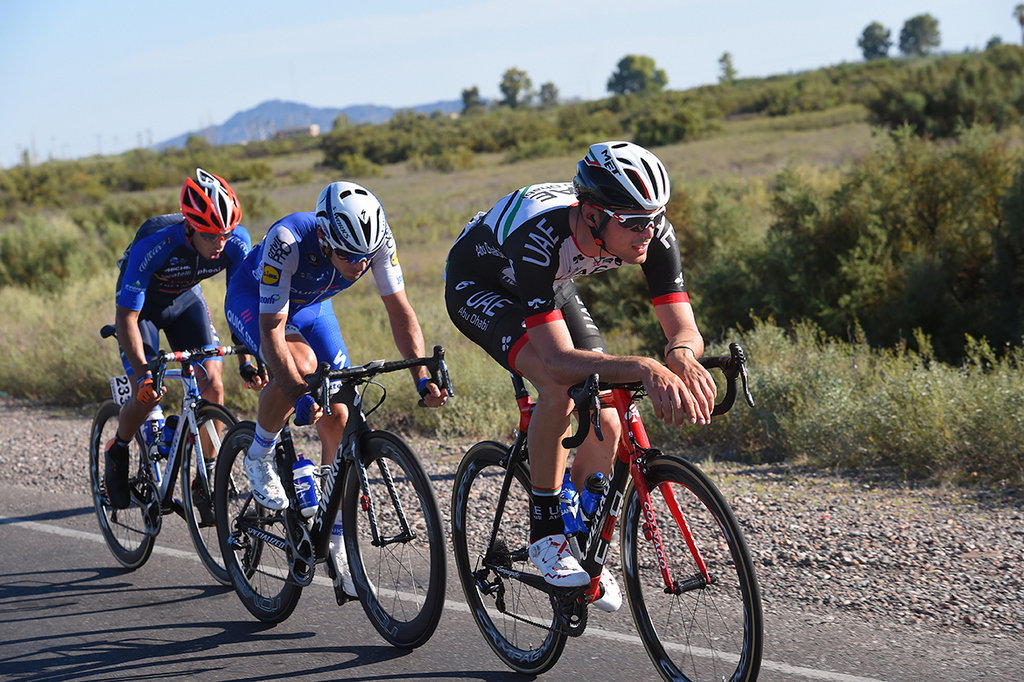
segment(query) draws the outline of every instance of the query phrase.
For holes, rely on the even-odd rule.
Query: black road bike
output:
[[[338,605],[346,601],[329,545],[333,525],[340,510],[349,565],[357,593],[368,618],[384,639],[398,647],[415,648],[427,642],[435,630],[443,610],[446,585],[446,547],[442,517],[432,485],[417,455],[398,434],[370,428],[366,420],[386,399],[384,387],[373,380],[377,375],[425,365],[435,383],[453,394],[442,347],[435,346],[433,356],[392,362],[382,360],[334,371],[325,364],[306,380],[316,400],[327,412],[331,395],[344,385],[372,384],[382,391],[377,403],[364,414],[362,394],[357,390],[346,433],[331,466],[321,469],[322,483],[318,509],[309,520],[299,513],[291,471],[297,455],[288,425],[281,431],[276,451],[276,463],[289,498],[289,507],[278,511],[264,508],[254,500],[242,462],[256,429],[252,422],[240,422],[226,434],[216,473],[215,503],[221,548],[234,588],[246,608],[261,621],[275,623],[287,619],[298,603],[303,588],[311,584],[316,564],[323,563],[334,584]]]

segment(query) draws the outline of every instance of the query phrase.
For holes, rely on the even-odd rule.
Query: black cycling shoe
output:
[[[128,466],[129,454],[127,448],[120,448],[115,445],[116,439],[111,439],[105,450],[105,462],[104,485],[110,506],[119,509],[124,509],[130,506],[131,498],[128,476]]]
[[[199,527],[210,527],[215,525],[215,514],[212,497],[208,496],[200,480],[193,480],[191,485],[193,501],[200,515]]]

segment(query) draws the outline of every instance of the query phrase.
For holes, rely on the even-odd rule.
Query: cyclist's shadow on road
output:
[[[409,672],[368,676],[353,672],[367,666],[411,655],[415,652],[386,645],[318,645],[329,637],[311,630],[297,632],[251,620],[212,620],[208,618],[219,606],[210,599],[231,590],[217,585],[144,588],[131,583],[122,569],[105,567],[25,572],[0,576],[0,667],[4,679],[27,679],[51,682],[82,680],[177,678],[201,680],[334,679],[387,680],[409,679]],[[506,671],[416,673],[416,679],[523,680],[522,676]],[[195,606],[185,622],[168,622],[167,610]],[[152,622],[153,609],[164,613],[159,623]],[[109,608],[111,594],[118,595],[118,607]],[[116,621],[116,627],[102,627]],[[415,668],[414,662],[402,668]]]

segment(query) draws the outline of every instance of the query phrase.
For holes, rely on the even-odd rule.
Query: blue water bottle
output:
[[[606,495],[609,485],[607,478],[600,471],[589,475],[586,480],[584,489],[580,495],[580,524],[589,529],[602,499]]]
[[[578,520],[579,508],[579,496],[573,484],[570,479],[570,474],[566,473],[562,485],[560,495],[560,504],[566,535],[570,535],[584,530],[580,525]]]
[[[293,483],[301,514],[305,517],[310,517],[317,511],[318,503],[316,485],[314,474],[315,466],[301,454],[293,465]]]

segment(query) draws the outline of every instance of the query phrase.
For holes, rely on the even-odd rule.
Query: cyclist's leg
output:
[[[351,365],[347,350],[331,300],[325,300],[319,305],[304,309],[295,315],[293,321],[299,332],[312,348],[318,362],[327,362],[333,371]],[[345,431],[353,395],[352,390],[347,390],[333,399],[331,405],[331,414],[321,418],[316,425],[322,448],[321,463],[326,466],[332,463]]]
[[[181,350],[220,345],[220,341],[211,319],[208,306],[198,285],[179,296],[168,310],[163,329],[172,350]],[[222,379],[223,358],[209,358],[195,368],[198,388],[203,397],[215,404],[223,404],[224,394]],[[202,442],[202,451],[208,468],[212,468],[216,455],[211,438],[207,431],[203,430],[200,435]],[[219,440],[223,425],[218,420],[213,423]]]
[[[122,350],[121,356],[129,381],[131,395],[128,401],[120,408],[117,418],[117,427],[113,438],[102,444],[104,464],[104,487],[111,505],[117,508],[126,508],[130,503],[129,476],[129,445],[156,405],[143,405],[137,398],[138,385],[132,368]],[[140,315],[137,322],[148,357],[158,345],[159,333],[154,323]]]
[[[612,465],[621,428],[615,410],[601,410],[601,423],[604,440],[599,440],[593,430],[584,443],[578,448],[573,461],[572,480],[577,490],[582,490],[587,477],[593,473],[600,472],[610,477]],[[577,292],[575,285],[570,282],[561,286],[556,293],[556,304],[560,307],[565,323],[569,330],[575,348],[601,353],[607,353],[605,342],[600,331]]]
[[[570,402],[564,386],[554,379],[529,342],[524,323],[526,310],[522,303],[507,295],[500,286],[493,283],[461,276],[455,261],[463,262],[466,258],[450,259],[446,287],[446,304],[451,318],[460,331],[480,346],[505,368],[523,375],[533,384],[538,393],[528,435],[532,484],[531,496],[532,504],[530,530],[531,558],[548,581],[558,585],[581,586],[590,580],[568,549],[558,499],[567,455],[560,442],[569,427]]]

